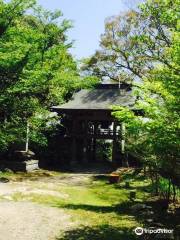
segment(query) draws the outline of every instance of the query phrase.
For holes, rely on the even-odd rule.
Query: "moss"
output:
[[[134,239],[133,230],[136,227],[142,224],[137,217],[131,214],[130,208],[133,203],[129,199],[129,193],[132,189],[136,189],[137,194],[136,194],[139,201],[143,201],[149,197],[149,193],[144,191],[145,187],[147,189],[149,185],[149,182],[141,179],[135,178],[133,174],[129,174],[128,178],[130,181],[130,188],[126,189],[125,186],[125,180],[123,180],[119,183],[115,184],[109,184],[108,178],[106,175],[102,176],[95,176],[88,182],[74,185],[72,184],[65,184],[59,185],[58,179],[62,179],[58,177],[57,182],[53,182],[53,189],[59,193],[68,197],[63,198],[56,196],[32,193],[28,194],[16,193],[12,196],[14,201],[29,201],[47,205],[62,209],[69,214],[70,214],[73,222],[77,223],[77,231],[73,232],[65,233],[64,239],[72,239],[76,239],[76,236],[84,231],[83,237],[78,239],[86,240],[88,237],[92,239],[102,239],[100,237],[107,240],[111,233],[113,237],[108,239],[112,239]],[[22,178],[22,182],[27,179],[32,180],[37,177],[40,178],[46,176],[41,172],[35,172],[37,173],[24,175],[25,174],[18,174],[14,177],[10,176],[14,179]],[[44,189],[48,189],[48,184],[40,182],[32,181],[30,182],[31,186],[37,188],[39,183],[39,188]],[[46,177],[53,176],[61,176],[61,174],[49,172]],[[95,238],[92,238],[90,228],[94,233]],[[98,229],[103,232],[98,236]],[[64,177],[69,176],[66,173]],[[107,226],[107,229],[103,226]]]

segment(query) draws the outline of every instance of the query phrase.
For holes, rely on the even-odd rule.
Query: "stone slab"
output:
[[[38,166],[39,161],[37,160],[29,160],[27,161],[20,162],[16,161],[0,161],[0,168],[4,168],[5,170],[5,168],[12,169],[10,170],[17,172],[15,171],[29,172],[34,170],[39,169],[39,164]]]

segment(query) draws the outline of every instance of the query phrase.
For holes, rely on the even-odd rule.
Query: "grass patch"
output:
[[[104,225],[97,226],[87,227],[89,226],[81,227],[76,229],[70,230],[65,232],[63,236],[56,239],[57,240],[87,240],[91,239],[96,240],[133,240],[137,239],[137,237],[133,235],[133,233],[125,228],[121,228],[110,226],[112,225],[102,224]]]
[[[58,180],[53,182],[53,190],[54,190],[63,195],[68,196],[66,198],[48,195],[44,195],[33,193],[27,194],[19,193],[15,193],[12,197],[14,201],[30,201],[62,209],[71,216],[71,219],[77,227],[76,229],[72,229],[64,233],[62,237],[57,238],[57,240],[73,240],[77,239],[81,240],[94,239],[105,240],[128,239],[128,240],[137,239],[132,229],[143,224],[135,216],[131,214],[130,207],[133,203],[129,199],[129,193],[132,189],[136,189],[137,193],[137,197],[143,201],[150,196],[148,192],[144,193],[144,189],[149,186],[149,182],[143,179],[135,178],[134,174],[128,174],[128,179],[130,182],[130,189],[125,188],[124,178],[119,184],[109,184],[108,179],[106,175],[98,175],[91,178],[89,182],[73,184],[59,184],[61,179],[68,178],[68,174],[62,174],[50,172],[45,172],[45,174],[41,172],[25,174],[18,174],[15,176],[9,176],[13,180],[32,180],[32,187],[38,187],[38,182],[34,181],[34,179],[38,179],[42,177],[54,177]],[[42,184],[43,180],[39,184],[40,189],[48,189],[48,181]],[[69,179],[71,179],[71,175],[69,175]]]
[[[4,177],[9,179],[10,181],[14,181],[21,182],[25,180],[34,181],[38,180],[40,178],[45,178],[57,176],[64,176],[65,174],[66,173],[61,173],[54,171],[38,170],[36,170],[32,172],[18,172],[14,173],[8,172],[0,172],[0,177]]]
[[[109,184],[107,177],[103,177],[99,178],[95,177],[87,184],[78,186],[68,185],[57,186],[56,190],[69,196],[65,199],[53,196],[34,194],[27,195],[19,194],[14,194],[13,199],[17,201],[22,200],[29,200],[41,204],[47,204],[47,205],[62,209],[70,214],[73,222],[77,223],[78,228],[65,233],[64,237],[58,239],[80,239],[84,240],[89,239],[128,239],[136,239],[133,233],[134,228],[141,225],[138,221],[135,216],[131,215],[129,208],[132,204],[129,199],[129,192],[131,189],[124,188],[124,182],[117,184]],[[144,186],[141,181],[131,179],[131,184],[133,188],[140,186]],[[143,192],[143,187],[136,190],[138,198],[144,198],[146,197]],[[146,181],[145,186],[149,185]]]

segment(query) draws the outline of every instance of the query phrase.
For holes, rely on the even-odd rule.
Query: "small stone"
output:
[[[131,182],[127,181],[125,183],[125,188],[129,188],[130,187],[130,183]]]
[[[150,211],[146,209],[144,209],[144,211],[143,209],[141,213],[140,211],[140,216],[143,217],[150,217],[155,214],[154,213],[153,211]]]
[[[145,209],[146,209],[146,204],[138,203],[134,205],[131,207],[131,210],[135,211],[139,211]]]
[[[129,198],[132,200],[136,198],[136,191],[134,190],[131,190],[129,193],[129,195],[130,193]]]
[[[11,169],[7,168],[6,169],[5,167],[4,172],[9,173],[14,173]]]
[[[152,210],[152,207],[150,206],[146,206],[146,209]]]
[[[0,180],[1,183],[5,183],[9,182],[9,179],[5,178],[6,177],[1,177]]]
[[[149,223],[153,223],[154,220],[152,219],[146,219],[145,222],[151,224]]]
[[[154,215],[154,212],[153,211],[149,211],[147,208],[146,214],[149,215]]]

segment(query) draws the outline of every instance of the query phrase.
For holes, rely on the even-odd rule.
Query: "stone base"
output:
[[[15,161],[0,161],[0,168],[5,168],[3,169],[7,168],[11,170],[16,172],[19,171],[26,172],[30,172],[34,170],[39,169],[38,162],[40,161],[36,160],[30,160],[21,162]]]

